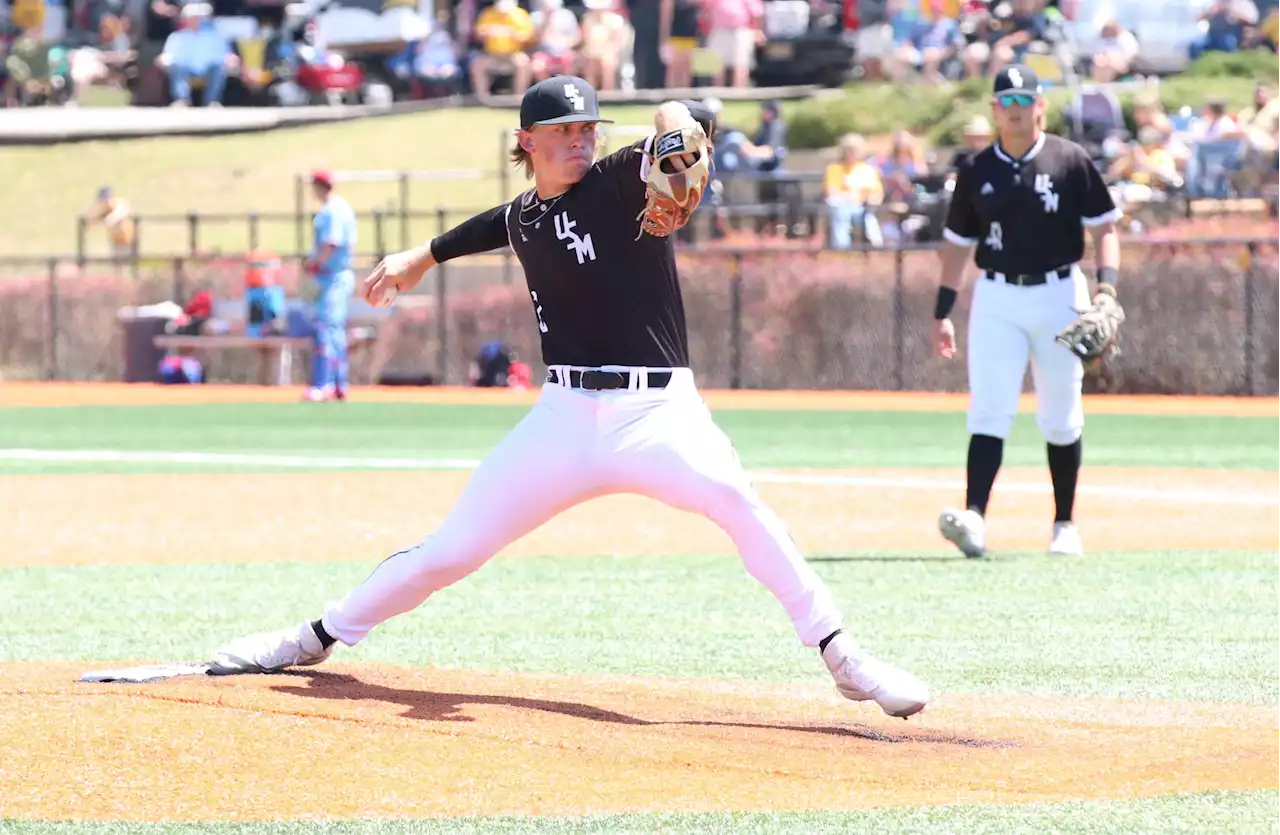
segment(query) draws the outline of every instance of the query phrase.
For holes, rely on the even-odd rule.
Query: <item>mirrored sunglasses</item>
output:
[[[997,96],[997,101],[1000,107],[1005,108],[1010,108],[1015,106],[1024,107],[1029,107],[1033,106],[1037,98],[1034,94],[1028,93],[1002,93]]]

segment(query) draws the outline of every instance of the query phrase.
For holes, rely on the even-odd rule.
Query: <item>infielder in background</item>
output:
[[[535,188],[444,233],[427,245],[386,258],[362,284],[364,297],[372,304],[384,304],[393,293],[413,288],[435,264],[511,244],[524,270],[548,376],[537,404],[478,467],[440,528],[425,540],[382,561],[367,579],[315,621],[234,641],[215,654],[215,673],[267,672],[325,661],[336,642],[354,646],[378,625],[423,603],[431,594],[463,579],[512,542],[577,504],[606,494],[635,493],[708,517],[729,534],[750,574],[776,596],[805,646],[817,647],[841,694],[853,700],[873,700],[890,716],[907,717],[921,710],[929,699],[928,689],[914,676],[865,654],[842,629],[842,617],[826,587],[798,550],[779,517],[763,504],[747,477],[727,436],[715,425],[690,371],[685,315],[670,235],[687,221],[706,184],[710,155],[709,112],[699,121],[684,102],[667,102],[655,112],[655,134],[597,161],[597,93],[581,78],[561,75],[536,84],[524,95],[513,161],[533,177]]]
[[[335,193],[333,178],[329,172],[313,172],[311,180],[314,197],[323,204],[314,219],[315,243],[312,255],[307,259],[306,268],[319,287],[314,312],[314,342],[311,383],[306,393],[306,400],[319,401],[345,398],[348,380],[347,324],[349,301],[355,289],[355,278],[351,268],[351,260],[357,241],[357,222],[353,211],[345,199]]]
[[[1123,312],[1115,300],[1120,241],[1114,223],[1121,217],[1102,178],[1083,147],[1043,131],[1045,100],[1034,72],[1016,64],[998,73],[992,106],[999,141],[976,155],[958,176],[945,227],[942,276],[936,304],[933,338],[938,355],[949,360],[955,353],[955,331],[949,316],[962,286],[968,257],[976,243],[978,277],[970,308],[968,364],[969,385],[967,487],[965,510],[945,510],[938,521],[942,534],[970,558],[983,555],[986,544],[985,516],[1007,437],[1015,420],[1027,364],[1030,359],[1037,402],[1037,423],[1045,439],[1056,508],[1049,551],[1056,554],[1079,555],[1084,549],[1072,515],[1082,456],[1082,384],[1086,363],[1097,364],[1111,347]],[[1078,265],[1085,252],[1084,230],[1089,229],[1095,245],[1098,283],[1090,305],[1087,279]]]

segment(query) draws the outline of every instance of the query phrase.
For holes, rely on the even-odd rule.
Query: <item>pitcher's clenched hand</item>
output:
[[[436,262],[427,245],[414,248],[386,256],[363,281],[361,287],[361,297],[372,306],[381,307],[390,305],[398,293],[412,290],[421,280],[425,274]]]

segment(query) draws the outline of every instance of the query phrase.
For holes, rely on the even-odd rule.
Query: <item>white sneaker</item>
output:
[[[822,656],[834,679],[838,691],[847,698],[855,701],[874,700],[887,715],[904,719],[921,711],[930,700],[928,687],[914,676],[894,666],[861,653],[856,648],[850,638],[842,632],[829,642]]]
[[[1084,552],[1081,538],[1078,529],[1073,522],[1054,522],[1053,533],[1049,552],[1054,555],[1075,556],[1081,556]]]
[[[218,650],[210,664],[210,674],[225,675],[252,673],[272,673],[294,666],[308,666],[321,663],[330,656],[334,645],[325,648],[309,622],[305,622],[298,626],[273,632],[257,634],[235,639]]]
[[[978,512],[972,509],[963,510],[947,509],[939,516],[939,528],[944,538],[953,543],[968,557],[973,558],[981,557],[985,552],[985,520]]]

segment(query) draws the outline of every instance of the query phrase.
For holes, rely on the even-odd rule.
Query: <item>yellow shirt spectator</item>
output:
[[[1273,49],[1280,48],[1280,10],[1272,9],[1268,16],[1260,25],[1259,30],[1269,44]]]
[[[485,52],[490,55],[506,56],[523,51],[534,39],[535,29],[531,15],[524,9],[513,3],[500,3],[483,10],[476,23],[476,31],[483,40]]]
[[[854,200],[862,205],[875,205],[883,202],[884,196],[883,184],[879,173],[875,167],[864,161],[858,161],[849,165],[842,162],[833,163],[827,166],[824,186],[826,195],[832,197],[843,197]]]

